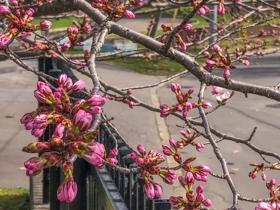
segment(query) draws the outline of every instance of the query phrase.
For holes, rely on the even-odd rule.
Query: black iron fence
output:
[[[143,183],[138,174],[125,174],[108,167],[101,169],[97,169],[81,159],[77,159],[74,165],[74,177],[78,187],[78,191],[76,199],[70,204],[62,203],[57,200],[56,193],[58,187],[61,182],[63,177],[58,167],[54,167],[44,170],[43,175],[43,203],[49,203],[50,210],[167,210],[171,209],[170,205],[167,200],[155,200],[151,201],[146,198],[143,187]],[[104,144],[108,150],[113,148],[116,142],[117,142],[119,153],[117,158],[121,166],[126,167],[130,167],[135,166],[133,161],[128,156],[131,152],[131,151],[122,138],[109,126],[100,125],[98,137],[97,140]],[[57,78],[60,74],[65,73],[75,81],[77,79],[69,68],[61,61],[51,58],[39,58],[39,67],[40,71]],[[53,131],[53,127],[49,126],[44,135],[40,140],[43,141],[49,139]],[[81,98],[85,97],[82,95],[76,95],[75,97]]]

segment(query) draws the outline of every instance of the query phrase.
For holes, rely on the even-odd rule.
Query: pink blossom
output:
[[[62,183],[59,187],[57,191],[57,196],[58,200],[67,202],[68,203],[72,202],[75,198],[78,190],[77,185],[74,180],[73,177],[70,177]]]
[[[61,74],[58,80],[58,86],[61,88],[66,89],[64,90],[69,91],[72,87],[73,83],[71,78],[69,78],[66,74],[62,74],[62,76]]]
[[[78,92],[84,89],[85,87],[85,82],[82,80],[78,80],[78,81],[74,83],[72,87],[72,91],[77,92]]]
[[[159,184],[155,183],[154,184],[154,194],[156,199],[161,198],[163,193],[162,188]]]
[[[177,83],[171,83],[171,90],[174,92],[180,91],[181,89],[181,85]]]
[[[218,14],[223,15],[225,14],[225,7],[224,6],[219,4],[217,9],[218,13]]]
[[[202,55],[208,58],[210,55],[211,54],[207,51],[203,51]]]
[[[163,117],[167,117],[170,113],[170,109],[168,105],[164,104],[162,104],[161,106],[160,104],[161,113],[160,111],[160,116]]]
[[[231,74],[229,69],[227,68],[225,68],[224,71],[223,75],[225,79],[228,79]]]
[[[26,169],[26,175],[29,176],[34,176],[40,173],[44,166],[45,162],[41,158],[37,157],[33,157],[24,162],[24,166]]]
[[[205,108],[211,108],[212,106],[213,105],[209,102],[205,101],[202,102],[202,107]]]
[[[215,67],[216,63],[214,60],[208,59],[206,62],[206,67],[209,69],[213,69]]]
[[[177,175],[176,170],[170,169],[164,170],[166,169],[162,169],[160,172],[159,176],[162,178],[165,183],[169,184],[173,184],[177,177]]]
[[[71,43],[69,42],[65,42],[67,43],[63,43],[62,46],[62,50],[69,50],[67,49],[71,48]]]
[[[143,145],[138,145],[137,148],[137,150],[140,152],[138,153],[145,154],[145,147]]]
[[[187,31],[192,31],[193,27],[192,28],[192,24],[188,23],[184,25],[184,30]]]
[[[149,182],[145,182],[144,186],[145,192],[147,196],[147,198],[151,200],[154,199],[155,195],[155,191],[153,183]]]
[[[205,198],[203,194],[202,193],[198,193],[196,199],[197,201],[202,202]]]
[[[10,8],[2,4],[0,4],[0,15],[6,15],[11,13],[10,9],[8,9]]]
[[[211,206],[212,205],[212,201],[209,199],[205,199],[203,202],[203,204],[207,207]]]
[[[89,105],[92,106],[103,106],[105,104],[106,100],[106,98],[102,96],[98,95],[94,95],[90,96],[87,100],[87,103],[91,104]]]
[[[0,34],[0,49],[4,49],[5,48],[9,45],[12,40],[7,34]]]
[[[65,127],[62,123],[59,123],[56,127],[52,137],[55,138],[62,138],[64,133]]]
[[[89,113],[81,109],[75,114],[74,119],[74,124],[78,126],[81,131],[85,131],[86,130],[91,126],[92,120],[92,114]]]
[[[163,152],[165,155],[170,156],[174,154],[174,150],[173,152],[172,150],[169,146],[165,145],[162,145]]]
[[[125,10],[124,15],[129,18],[131,19],[135,18],[135,14],[131,11],[129,10]]]
[[[190,111],[193,107],[192,103],[188,102],[186,102],[185,109],[186,107],[186,111]]]
[[[36,11],[32,8],[30,8],[26,10],[25,13],[27,16],[33,16],[33,15],[35,12]]]
[[[41,30],[49,30],[51,28],[52,24],[52,22],[48,20],[44,20],[46,19],[40,21],[40,26]]]
[[[102,108],[99,106],[91,106],[89,110],[89,113],[94,114],[98,114],[102,112]]]
[[[205,145],[202,143],[196,143],[195,147],[196,145],[196,149],[199,153],[200,152],[204,149]]]
[[[104,165],[105,151],[104,145],[100,143],[96,142],[92,142],[88,147],[87,151],[86,152],[83,156],[84,159],[93,165],[100,168]]]
[[[136,105],[137,105],[134,101],[131,100],[128,102],[129,108],[133,109]]]
[[[221,47],[217,44],[215,44],[215,46],[214,44],[212,48],[214,52],[218,53],[222,51]]]

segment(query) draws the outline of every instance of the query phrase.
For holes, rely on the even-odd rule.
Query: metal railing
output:
[[[62,180],[63,176],[58,167],[54,167],[44,170],[43,175],[43,202],[50,204],[50,210],[167,210],[171,209],[170,205],[167,200],[155,200],[151,201],[146,198],[144,191],[142,179],[140,178],[138,174],[125,174],[113,169],[110,167],[106,167],[102,169],[97,169],[81,159],[77,159],[74,165],[74,177],[78,187],[78,191],[77,196],[73,202],[69,204],[59,202],[56,196],[57,188]],[[130,167],[135,166],[133,161],[127,156],[132,152],[121,137],[109,126],[101,125],[99,131],[97,140],[105,145],[105,148],[109,150],[113,148],[116,142],[117,142],[119,153],[117,158],[121,166],[126,167]],[[68,66],[58,60],[51,58],[39,58],[39,70],[49,75],[57,78],[60,74],[65,73],[73,79],[75,82],[77,79]],[[40,141],[48,140],[54,130],[53,126],[49,126]],[[75,98],[83,98],[83,95],[75,95]]]

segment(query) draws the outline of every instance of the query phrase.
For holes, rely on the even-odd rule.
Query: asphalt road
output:
[[[22,147],[34,139],[18,122],[23,113],[31,111],[37,104],[33,97],[33,91],[35,87],[36,75],[23,71],[8,60],[0,64],[0,133],[0,186],[11,187],[21,186],[28,187],[28,179],[24,174],[22,166],[24,160],[31,156],[20,151]],[[259,127],[252,143],[263,148],[278,152],[280,144],[279,139],[280,133],[279,116],[279,103],[266,98],[250,95],[246,98],[241,94],[235,94],[228,104],[209,117],[212,126],[224,132],[229,133],[238,137],[247,138],[254,127]],[[159,149],[162,142],[170,135],[179,139],[179,128],[175,125],[183,125],[180,121],[172,117],[165,119],[166,128],[158,118],[158,114],[146,111],[142,108],[129,109],[125,104],[109,103],[104,107],[108,115],[115,118],[114,123],[118,126],[121,133],[134,148],[140,143],[144,145],[149,149]],[[228,141],[224,141],[219,144],[224,156],[228,162],[229,168],[236,185],[242,195],[259,198],[268,196],[264,183],[260,179],[252,180],[247,177],[250,169],[249,163],[262,161],[262,159],[243,146]],[[263,85],[272,86],[278,83],[280,79],[280,55],[263,59],[259,58],[250,60],[253,66],[239,69],[232,74],[232,78],[247,82]],[[161,77],[147,76],[131,72],[103,63],[97,64],[98,72],[102,79],[119,87],[124,87],[149,83],[153,83],[162,79]],[[223,181],[211,177],[209,182],[206,186],[208,197],[213,199],[214,203],[213,209],[221,210],[230,205],[231,199],[229,189]],[[155,91],[135,91],[136,95],[149,104],[155,104],[155,97],[162,103],[173,104],[174,99],[167,84],[156,91],[158,95],[154,95]],[[199,155],[198,162],[209,165],[215,173],[221,173],[220,166],[208,145],[204,151],[198,154],[194,149],[187,149],[183,152],[186,157],[193,155]],[[197,92],[199,84],[191,75],[187,76],[178,80],[185,87],[194,87]],[[165,197],[175,193],[179,194],[183,192],[176,186],[166,191]],[[250,205],[240,202],[240,209],[244,210],[253,209],[254,205]],[[207,98],[214,103],[214,99],[207,93]],[[87,78],[86,81],[90,89],[91,83]],[[273,175],[280,180],[280,173]],[[29,64],[36,66],[36,61]],[[166,138],[160,140],[160,136]],[[271,173],[267,177],[272,177]]]

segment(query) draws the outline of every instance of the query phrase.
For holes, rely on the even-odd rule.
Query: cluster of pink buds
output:
[[[280,194],[279,196],[280,190],[280,185],[277,185],[275,179],[271,179],[269,183],[268,181],[266,184],[267,189],[270,191],[270,195],[271,201],[269,202],[262,202],[258,203],[258,204],[255,208],[255,210],[279,210],[280,208]]]
[[[181,208],[193,210],[200,209],[200,207],[204,207],[202,206],[208,207],[212,205],[212,203],[210,199],[206,199],[203,193],[203,186],[201,185],[197,185],[195,193],[194,190],[194,185],[195,181],[192,174],[188,172],[183,176],[179,176],[178,179],[181,185],[186,191],[186,196],[185,198],[181,196],[176,197],[172,196],[168,199],[171,204],[173,209],[179,209]]]
[[[129,5],[128,5],[123,2],[117,2],[113,0],[93,0],[91,4],[92,6],[101,10],[111,16],[112,16],[113,20],[116,20],[124,16],[128,17],[129,18],[135,18],[135,14],[130,10],[129,9]],[[133,4],[136,6],[141,6],[145,3],[141,0],[130,0],[129,3]]]
[[[65,177],[63,182],[58,189],[57,196],[60,201],[71,202],[75,197],[77,193],[77,186],[73,177],[73,158],[77,156],[84,159],[96,167],[102,167],[106,161],[112,164],[117,164],[116,156],[119,152],[115,149],[111,150],[107,155],[103,144],[94,141],[98,132],[90,130],[92,122],[95,118],[96,114],[101,112],[101,107],[106,103],[106,98],[99,95],[92,95],[85,99],[77,100],[74,104],[70,103],[70,94],[80,92],[85,88],[85,82],[80,80],[74,83],[67,75],[62,74],[57,81],[57,86],[54,90],[46,83],[39,81],[37,84],[37,90],[35,90],[34,95],[41,105],[37,110],[26,114],[21,118],[21,122],[27,130],[31,130],[31,134],[37,137],[41,137],[44,133],[46,129],[50,124],[55,125],[54,132],[50,138],[43,142],[33,142],[24,147],[23,151],[31,153],[39,153],[39,157],[34,157],[27,160],[24,164],[27,176],[33,176],[38,174],[42,169],[54,166],[61,167]]]
[[[208,52],[209,51],[204,51],[203,54],[207,59],[205,62],[205,69],[211,72],[212,70],[216,68],[223,69],[223,76],[227,81],[231,74],[231,69],[234,69],[234,66],[232,64],[232,60],[231,55],[225,50],[224,52],[222,49],[218,44],[214,44],[212,48],[212,53]],[[249,61],[244,57],[245,51],[241,53],[239,49],[236,49],[235,57],[237,57],[235,59],[242,63],[246,65],[249,65]]]
[[[140,169],[140,173],[145,183],[145,187],[144,188],[148,199],[160,198],[162,194],[162,190],[160,185],[154,182],[153,177],[155,175],[157,175],[162,178],[163,181],[168,184],[173,184],[177,177],[176,172],[175,170],[167,168],[161,167],[158,165],[165,161],[164,160],[164,156],[156,151],[150,150],[148,153],[142,145],[137,145],[137,149],[139,153],[140,154],[133,152],[129,156],[133,159]]]
[[[211,108],[212,106],[210,102],[204,101],[201,103],[191,102],[188,100],[192,99],[193,88],[188,90],[189,91],[183,92],[182,89],[181,85],[176,83],[172,83],[171,86],[171,90],[175,93],[177,101],[177,104],[170,106],[163,104],[160,107],[161,110],[160,115],[162,117],[167,117],[169,114],[177,112],[182,113],[182,114],[185,118],[188,117],[189,111],[195,108],[201,107],[206,108]]]
[[[198,181],[207,182],[208,180],[208,176],[211,171],[211,170],[208,166],[202,165],[195,166],[191,163],[196,159],[195,157],[191,157],[187,159],[182,163],[182,168],[190,175],[196,180]]]

